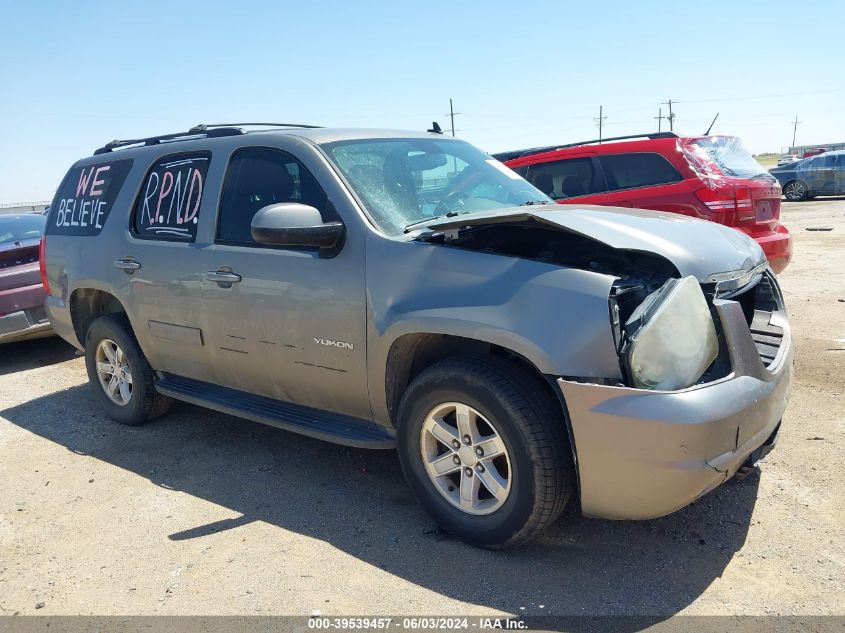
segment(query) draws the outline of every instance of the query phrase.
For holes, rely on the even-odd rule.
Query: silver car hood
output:
[[[534,221],[582,235],[617,249],[649,252],[657,254],[672,262],[683,276],[692,275],[702,282],[709,282],[730,277],[724,273],[744,273],[765,262],[765,256],[759,245],[744,233],[730,227],[677,214],[637,209],[588,205],[583,206],[550,204],[531,207],[517,207],[468,214],[436,220],[421,226],[436,231],[447,231],[465,227],[507,222]]]

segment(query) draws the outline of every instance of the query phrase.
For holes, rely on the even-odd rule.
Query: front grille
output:
[[[5,251],[0,254],[0,269],[10,268],[32,263],[38,261],[39,257],[39,246],[36,244],[35,246],[21,247]]]

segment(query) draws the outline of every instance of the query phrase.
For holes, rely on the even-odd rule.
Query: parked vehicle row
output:
[[[799,201],[809,199],[821,195],[845,195],[845,150],[838,150],[820,154],[785,165],[773,168],[770,172],[778,181],[783,189],[784,195],[788,201]]]
[[[110,417],[123,424],[140,424],[165,413],[174,398],[334,442],[372,448],[396,448],[412,492],[445,530],[477,546],[506,547],[528,541],[556,519],[570,501],[590,516],[635,520],[668,514],[757,463],[774,445],[792,384],[792,345],[782,295],[760,244],[731,226],[777,226],[776,183],[756,172],[727,144],[709,138],[680,142],[686,167],[652,151],[616,156],[581,147],[580,162],[550,170],[559,154],[517,165],[532,182],[468,143],[434,133],[278,127],[250,132],[250,124],[234,124],[108,144],[73,164],[59,187],[49,213],[41,261],[49,317],[58,334],[84,352],[93,397]],[[735,219],[722,223],[638,209],[554,204],[575,192],[572,176],[595,197],[625,190],[632,207],[640,203],[635,184],[649,178],[705,203],[693,215]],[[679,139],[655,139],[678,147]]]
[[[758,164],[741,147],[737,139],[726,137],[681,138],[671,133],[595,141],[501,153],[496,155],[560,204],[595,204],[669,211],[719,222],[746,232],[760,243],[773,270],[780,273],[791,259],[791,239],[787,229],[779,223],[780,192]],[[824,159],[802,160],[796,155],[783,155],[771,173],[779,182],[787,200],[804,200],[820,195],[838,195],[845,193],[844,158],[833,159],[837,152],[831,152]],[[19,299],[26,295],[31,304],[41,292],[34,288],[21,289],[11,278],[23,279],[23,270],[4,274],[6,312],[1,312],[0,343],[52,334],[38,305],[21,308],[22,302],[9,298],[13,294]],[[824,152],[822,147],[820,151],[806,150],[809,157]],[[16,222],[26,222],[27,215],[17,217]]]
[[[781,186],[742,146],[735,137],[681,137],[668,132],[641,136],[616,138],[501,153],[496,156],[560,204],[593,204],[650,209],[675,213],[708,220],[736,228],[755,239],[762,247],[773,270],[780,273],[788,264],[792,254],[791,235],[780,222]]]

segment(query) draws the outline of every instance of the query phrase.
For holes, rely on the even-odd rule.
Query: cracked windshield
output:
[[[434,218],[481,211],[487,211],[528,204],[552,202],[547,196],[510,169],[476,148],[462,141],[418,139],[381,139],[369,141],[347,141],[330,144],[328,152],[365,206],[372,220],[388,235],[394,236]]]

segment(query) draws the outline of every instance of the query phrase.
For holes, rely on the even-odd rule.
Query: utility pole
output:
[[[673,101],[671,99],[666,102],[664,102],[660,105],[668,105],[669,111],[669,115],[666,117],[669,123],[670,131],[673,131],[673,127],[675,116],[673,112],[672,105],[673,107]]]
[[[454,138],[455,132],[454,117],[462,113],[458,112],[455,112],[453,106],[453,101],[450,97],[449,101],[450,105],[450,111],[448,115],[450,117],[451,125],[451,134]]]
[[[797,114],[795,118],[796,119],[792,122],[793,124],[793,134],[792,145],[790,149],[791,152],[795,146],[797,129],[797,125],[801,123],[798,119]]]
[[[603,124],[604,120],[608,117],[603,116],[603,106],[600,105],[599,115],[598,118],[594,118],[597,124],[599,133],[599,143],[602,139],[602,134]]]
[[[659,108],[659,112],[658,116],[653,118],[658,119],[658,132],[662,132],[662,119],[667,118],[662,116],[662,108],[663,107]]]

